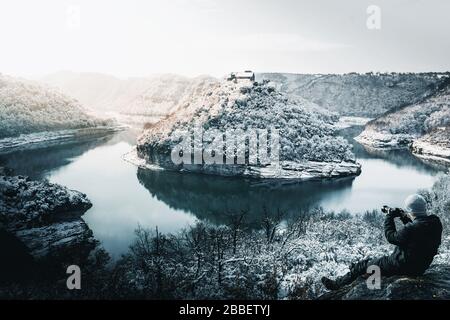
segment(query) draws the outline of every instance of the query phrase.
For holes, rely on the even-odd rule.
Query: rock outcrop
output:
[[[351,284],[339,290],[326,293],[319,297],[320,300],[433,300],[450,299],[450,265],[435,264],[431,266],[427,272],[423,276],[415,277],[398,276],[386,277],[381,279],[381,288],[372,290],[368,288],[366,280],[361,277]]]
[[[74,262],[84,258],[95,248],[97,243],[91,231],[81,217],[92,205],[86,195],[46,181],[33,181],[23,176],[0,176],[0,227],[23,243],[28,249],[30,254],[37,260],[50,258],[54,263],[68,259]]]

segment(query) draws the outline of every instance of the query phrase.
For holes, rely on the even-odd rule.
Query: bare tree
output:
[[[233,251],[233,255],[235,255],[237,250],[238,239],[241,232],[243,228],[243,224],[245,216],[248,214],[248,210],[242,210],[238,213],[231,213],[227,214],[228,221],[228,227],[230,228],[231,232],[231,238]]]
[[[219,286],[222,282],[222,274],[224,261],[224,257],[225,251],[228,245],[228,229],[223,227],[219,227],[211,229],[211,237],[213,241],[214,245],[217,268],[218,276],[217,278]]]
[[[261,223],[266,236],[266,240],[268,244],[272,243],[273,241],[280,224],[284,216],[284,213],[278,208],[276,214],[272,216],[267,210],[267,209],[264,205],[263,210],[263,217]]]

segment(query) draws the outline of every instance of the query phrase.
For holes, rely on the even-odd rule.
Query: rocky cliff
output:
[[[91,231],[81,217],[92,205],[86,195],[46,181],[34,181],[22,176],[12,176],[0,175],[0,228],[22,242],[31,256],[37,260],[47,260],[53,263],[66,262],[72,265],[85,258],[96,245]],[[2,250],[8,250],[7,246]]]

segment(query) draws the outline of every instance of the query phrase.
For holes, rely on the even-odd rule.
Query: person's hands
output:
[[[394,218],[399,217],[400,217],[404,216],[405,212],[402,209],[398,208],[393,208],[395,209],[390,209],[389,211],[389,215]]]

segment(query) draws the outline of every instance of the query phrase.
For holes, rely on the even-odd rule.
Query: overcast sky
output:
[[[5,74],[34,77],[61,70],[100,72],[123,77],[149,75],[155,73],[177,73],[191,76],[205,74],[220,76],[230,71],[249,69],[262,72],[329,73],[380,71],[450,71],[450,0],[316,0],[312,1],[292,0],[85,0],[0,0],[0,72]],[[366,24],[369,15],[366,11],[369,5],[377,5],[381,11],[381,29],[369,29]]]

